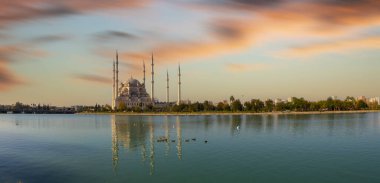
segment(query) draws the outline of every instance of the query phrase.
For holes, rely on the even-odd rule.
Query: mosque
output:
[[[143,81],[142,83],[136,79],[132,78],[132,77],[126,81],[119,83],[119,71],[118,67],[119,63],[118,57],[118,53],[116,50],[116,61],[117,62],[113,61],[113,75],[112,98],[112,110],[117,110],[120,105],[124,104],[126,108],[131,108],[138,107],[145,108],[148,106],[152,106],[161,107],[170,105],[169,96],[169,75],[167,71],[166,88],[166,102],[159,102],[154,96],[154,58],[152,53],[151,60],[151,95],[148,94],[146,90],[145,73],[146,73],[145,68],[145,61],[143,64]],[[178,93],[177,104],[181,104],[181,77],[180,66],[178,66]]]

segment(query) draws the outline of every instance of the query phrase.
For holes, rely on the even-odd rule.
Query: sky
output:
[[[18,101],[28,104],[37,103],[53,105],[82,105],[111,104],[112,82],[112,64],[117,49],[119,53],[120,80],[124,81],[132,77],[142,81],[142,67],[144,60],[150,74],[150,57],[153,52],[155,60],[155,97],[162,101],[166,101],[166,70],[170,77],[170,100],[175,101],[177,97],[177,67],[181,64],[182,84],[182,98],[194,101],[210,100],[215,102],[228,99],[232,95],[244,101],[254,98],[264,99],[287,98],[293,96],[313,100],[321,100],[334,95],[343,100],[346,96],[363,96],[371,97],[380,96],[379,74],[380,62],[380,1],[376,0],[173,0],[169,1],[161,0],[28,0],[0,0],[0,104],[12,104]],[[151,81],[148,73],[146,82]],[[147,92],[152,87],[147,84]]]

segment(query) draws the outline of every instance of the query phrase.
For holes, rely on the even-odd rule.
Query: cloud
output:
[[[111,30],[103,32],[102,32],[95,35],[95,38],[99,41],[105,41],[122,40],[127,40],[125,39],[131,40],[135,40],[139,38],[139,37],[133,34],[121,31]]]
[[[0,92],[5,91],[13,87],[21,84],[25,84],[25,82],[20,78],[11,72],[5,64],[1,64],[0,62]]]
[[[29,82],[24,78],[20,76],[21,75],[12,71],[11,70],[9,65],[14,64],[20,61],[27,60],[29,60],[25,58],[36,58],[34,57],[40,58],[45,56],[48,54],[46,51],[37,49],[35,48],[28,48],[32,46],[28,45],[20,44],[18,45],[0,45],[0,91],[4,91],[13,88],[14,86],[21,85],[29,84]]]
[[[36,37],[30,40],[32,41],[30,42],[35,43],[48,43],[60,41],[64,40],[69,39],[69,36],[61,35],[46,35],[42,36]]]
[[[312,44],[309,44],[293,47],[284,51],[280,52],[280,55],[288,56],[293,57],[305,57],[317,55],[327,53],[347,53],[347,51],[355,50],[368,49],[379,49],[380,47],[380,36],[367,36],[369,37],[365,37],[350,39],[345,39],[334,41],[321,42]]]
[[[253,24],[246,24],[244,20],[228,19],[220,19],[220,20],[211,22],[208,26],[209,31],[207,40],[173,41],[162,42],[156,45],[154,44],[150,50],[120,52],[120,54],[124,59],[150,60],[150,52],[153,51],[158,63],[175,63],[187,61],[194,58],[201,58],[210,57],[221,54],[226,54],[241,51],[254,43],[255,37],[252,33],[255,32]]]
[[[10,23],[20,22],[22,21],[39,19],[44,18],[58,17],[85,13],[89,11],[101,10],[125,8],[133,8],[140,7],[146,4],[150,0],[110,0],[106,1],[96,0],[83,0],[79,1],[75,0],[55,1],[45,0],[36,0],[22,1],[16,0],[14,1],[0,1],[0,27],[3,26],[3,27]]]
[[[7,45],[9,46],[0,46],[0,91],[4,91],[9,89],[13,87],[14,86],[19,85],[24,83],[21,78],[10,71],[9,66],[13,61],[12,55],[14,55],[21,50],[21,49],[16,46],[11,46]]]
[[[297,42],[302,39],[316,39],[337,38],[351,34],[355,34],[354,30],[380,25],[380,12],[377,7],[380,7],[380,1],[372,0],[350,1],[329,0],[323,1],[310,0],[306,1],[290,1],[286,0],[282,1],[278,0],[269,1],[259,0],[232,0],[216,1],[210,0],[208,1],[200,1],[188,3],[180,2],[184,7],[195,11],[205,11],[208,13],[213,13],[218,16],[208,20],[203,24],[207,31],[204,35],[205,39],[192,39],[173,41],[162,41],[158,44],[150,45],[144,50],[128,51],[121,54],[126,58],[131,59],[146,59],[149,52],[153,51],[161,63],[174,63],[188,61],[192,59],[213,57],[228,54],[242,52],[253,46],[258,46],[269,42],[285,40]],[[218,14],[218,11],[227,12],[223,14]]]
[[[21,52],[22,49],[18,46],[12,45],[0,45],[0,64],[3,63],[9,63],[13,61],[12,56],[17,55],[17,53]]]
[[[112,79],[110,78],[97,75],[87,74],[75,74],[73,77],[80,80],[88,82],[91,82],[103,84],[110,84],[112,81]]]
[[[246,72],[259,71],[269,69],[271,66],[268,64],[264,64],[260,63],[258,64],[247,63],[249,64],[235,63],[230,63],[225,65],[227,71],[232,72]]]

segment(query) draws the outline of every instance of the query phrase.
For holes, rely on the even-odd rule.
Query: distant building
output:
[[[367,100],[365,96],[360,96],[356,97],[356,99],[357,101],[362,100],[362,101],[367,102]]]
[[[338,97],[336,96],[331,96],[329,97],[333,100],[338,100]]]
[[[288,97],[287,101],[290,103],[291,102],[293,102],[293,97]]]
[[[380,97],[373,97],[369,99],[368,102],[371,103],[375,103],[380,104]]]
[[[274,104],[277,105],[278,103],[282,103],[287,101],[277,98],[274,100]]]

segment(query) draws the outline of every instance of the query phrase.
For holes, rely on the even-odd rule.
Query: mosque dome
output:
[[[136,87],[140,84],[139,81],[133,78],[130,78],[128,81],[129,85],[131,86],[135,86]]]

